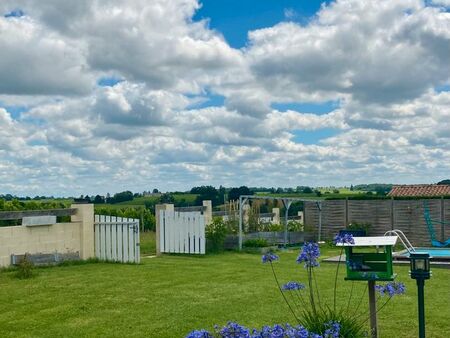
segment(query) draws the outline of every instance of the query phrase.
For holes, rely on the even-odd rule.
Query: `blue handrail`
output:
[[[432,246],[437,247],[443,247],[450,246],[450,238],[449,238],[444,242],[442,242],[436,239],[436,234],[433,225],[433,223],[445,224],[449,222],[437,221],[435,221],[431,219],[428,203],[428,201],[424,200],[423,204],[424,208],[424,218],[427,225],[428,229],[431,239]]]

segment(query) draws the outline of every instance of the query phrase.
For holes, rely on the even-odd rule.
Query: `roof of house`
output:
[[[422,184],[424,185],[394,185],[391,190],[388,194],[388,196],[397,197],[415,197],[436,196],[441,196],[450,195],[450,185],[438,185],[434,184],[428,185]]]

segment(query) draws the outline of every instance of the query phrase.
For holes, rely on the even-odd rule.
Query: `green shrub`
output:
[[[214,218],[210,224],[206,225],[205,231],[207,242],[207,251],[212,252],[216,252],[223,251],[224,247],[224,242],[228,231],[227,226],[220,216],[216,218]]]
[[[295,220],[290,220],[292,221],[288,221],[288,231],[294,232],[295,231],[303,231],[303,224]]]
[[[260,231],[274,232],[281,231],[283,230],[283,226],[281,224],[269,223],[263,223],[265,224],[261,224]]]
[[[254,239],[251,239],[247,240],[243,243],[244,247],[265,247],[269,246],[269,245],[266,239],[262,238],[258,238]]]
[[[372,225],[369,223],[361,223],[353,222],[349,224],[348,224],[346,228],[348,230],[364,230],[367,236],[368,234],[369,236],[370,229]]]
[[[34,266],[30,259],[29,258],[28,254],[25,254],[23,258],[20,261],[17,267],[16,277],[20,279],[26,279],[30,278],[34,276],[33,268]]]

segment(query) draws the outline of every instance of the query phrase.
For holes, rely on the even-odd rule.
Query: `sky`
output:
[[[198,185],[251,186],[339,186],[378,182],[403,184],[433,183],[450,177],[450,1],[382,0],[371,1],[353,0],[320,1],[302,0],[154,0],[118,1],[84,0],[65,2],[54,0],[1,0],[0,5],[0,194],[72,196],[113,193],[125,190],[140,192],[156,188],[163,191],[186,190]]]

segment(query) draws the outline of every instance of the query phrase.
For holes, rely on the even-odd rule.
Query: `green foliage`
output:
[[[228,200],[231,201],[238,200],[240,195],[253,195],[253,192],[246,186],[242,186],[238,188],[231,188],[229,192],[228,193]]]
[[[155,231],[156,227],[156,221],[155,217],[151,211],[151,210],[140,207],[117,208],[99,207],[95,207],[95,212],[96,214],[113,216],[120,217],[138,219],[142,222],[144,230],[148,230]]]
[[[124,192],[117,193],[112,197],[107,199],[107,202],[113,204],[128,201],[132,201],[134,197],[133,193],[130,191],[122,191]]]
[[[28,254],[25,254],[23,258],[20,261],[17,267],[16,278],[23,279],[28,279],[33,277],[34,276],[33,269],[34,265],[33,264],[29,258]]]
[[[353,223],[349,223],[346,227],[347,230],[364,230],[367,236],[368,235],[369,235],[372,225],[369,223],[363,223],[351,222]]]
[[[70,204],[71,200],[63,201],[55,201],[57,200],[49,201],[36,201],[32,200],[22,201],[15,198],[10,200],[6,200],[0,197],[0,211],[11,211],[34,210],[59,209],[68,208]],[[0,226],[8,226],[19,225],[18,220],[0,220]],[[70,216],[65,216],[61,217],[57,217],[59,222],[65,222],[70,221]]]
[[[159,203],[164,204],[173,204],[175,201],[175,199],[173,195],[169,193],[163,193],[159,198]]]
[[[340,337],[345,337],[358,338],[367,337],[364,324],[359,320],[357,316],[350,316],[342,311],[338,312],[333,312],[330,308],[326,308],[321,311],[315,312],[305,307],[302,314],[302,324],[310,331],[315,332],[320,334],[324,334],[326,329],[325,323],[331,322],[338,322],[340,325]]]
[[[252,239],[246,240],[243,244],[244,247],[254,247],[258,248],[261,247],[265,247],[269,246],[269,245],[266,239],[262,238],[255,238],[257,239]]]
[[[219,192],[215,187],[211,186],[201,186],[199,187],[195,187],[190,190],[191,194],[198,194],[197,198],[196,199],[196,203],[197,205],[201,205],[203,200],[211,200],[213,205],[217,205],[221,203],[223,203],[223,196],[224,195],[220,196]]]
[[[297,231],[303,231],[303,224],[295,220],[292,220],[288,221],[288,231],[292,232]]]
[[[284,228],[282,224],[270,223],[269,223],[265,225],[267,226],[262,227],[261,231],[276,232],[282,231]]]
[[[207,240],[207,250],[211,252],[216,252],[223,251],[225,238],[228,232],[227,226],[223,220],[219,217],[212,219],[212,222],[207,225],[206,224],[205,233]]]

